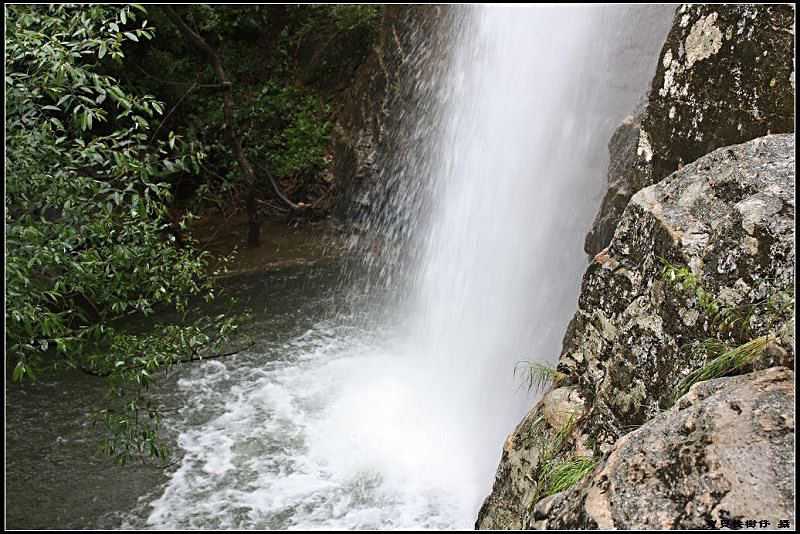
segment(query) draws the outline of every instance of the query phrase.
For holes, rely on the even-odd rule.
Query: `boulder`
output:
[[[671,391],[684,376],[705,362],[684,347],[689,343],[714,336],[712,320],[692,292],[662,278],[662,258],[674,265],[687,266],[706,289],[733,307],[787,295],[793,286],[795,262],[794,231],[794,134],[766,136],[743,144],[719,149],[688,165],[656,185],[641,190],[631,199],[609,247],[595,257],[585,274],[578,309],[565,336],[559,368],[578,382],[578,393],[588,402],[587,424],[601,451],[627,432],[632,425],[640,425],[664,408]],[[766,316],[752,318],[753,336],[766,334],[767,324],[780,325],[790,317],[771,318]]]
[[[595,257],[585,273],[578,308],[565,334],[558,369],[566,376],[559,388],[568,388],[569,395],[548,392],[510,436],[503,451],[493,489],[481,509],[477,524],[479,528],[510,528],[532,524],[533,490],[539,477],[542,443],[559,430],[551,425],[547,403],[556,398],[580,408],[563,455],[603,456],[613,449],[618,440],[669,408],[672,391],[689,373],[702,367],[710,359],[703,351],[689,350],[702,339],[715,338],[734,344],[742,343],[741,332],[720,329],[694,293],[663,277],[663,259],[675,266],[685,266],[703,288],[730,307],[743,306],[749,310],[747,338],[770,334],[772,345],[751,369],[773,364],[794,365],[793,317],[795,189],[794,134],[765,136],[739,145],[719,149],[678,170],[668,178],[635,194],[626,208],[609,247]],[[787,302],[779,311],[765,302]]]
[[[622,123],[609,144],[610,159],[608,191],[592,228],[586,238],[585,249],[592,257],[608,245],[628,199],[640,189],[658,182],[679,168],[720,147],[736,144],[765,135],[794,131],[794,7],[790,5],[759,5],[728,4],[724,5],[683,5],[677,10],[673,24],[661,53],[646,105]]]
[[[565,529],[704,529],[714,520],[716,526],[734,526],[734,521],[741,521],[740,528],[748,521],[768,521],[771,528],[777,528],[781,520],[794,525],[794,373],[788,368],[776,367],[740,376],[711,380],[697,384],[673,407],[617,441],[606,459],[577,485],[540,503],[534,513],[534,528]]]

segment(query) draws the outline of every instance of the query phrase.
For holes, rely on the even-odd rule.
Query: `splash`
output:
[[[471,527],[482,499],[489,492],[503,441],[535,399],[515,384],[513,368],[521,358],[555,363],[564,330],[576,306],[580,277],[587,263],[581,245],[605,188],[606,145],[613,127],[642,95],[670,19],[670,10],[623,6],[543,7],[455,7],[443,16],[433,43],[421,39],[417,50],[408,51],[414,105],[400,111],[392,153],[385,155],[384,171],[361,193],[371,207],[364,218],[364,234],[381,245],[362,253],[363,263],[348,275],[347,305],[325,321],[312,321],[294,338],[232,362],[209,362],[182,379],[177,386],[191,400],[174,423],[185,457],[160,495],[146,503],[145,525],[166,528],[434,528]],[[658,19],[662,33],[650,32],[644,21]]]

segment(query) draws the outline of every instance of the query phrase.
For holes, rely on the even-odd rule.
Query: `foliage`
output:
[[[129,456],[147,454],[163,458],[167,452],[157,435],[159,412],[143,397],[157,372],[206,353],[225,341],[236,328],[235,321],[223,315],[209,318],[193,310],[196,299],[210,301],[215,295],[207,270],[207,254],[193,250],[193,239],[175,230],[169,211],[172,195],[164,179],[174,172],[196,171],[204,154],[172,132],[162,141],[154,141],[153,126],[165,108],[154,96],[135,94],[107,72],[122,60],[128,47],[153,37],[154,29],[143,18],[146,12],[142,6],[8,5],[6,9],[6,262],[7,284],[6,330],[8,355],[14,367],[12,380],[34,379],[40,371],[78,369],[107,377],[110,405],[94,415],[111,431],[101,447],[123,464]],[[171,310],[180,314],[176,325],[155,324],[136,333],[120,326],[120,319],[131,314],[149,316],[159,310]],[[186,232],[190,213],[178,220],[178,226]]]
[[[330,113],[330,109],[322,108],[314,94],[304,94],[297,86],[270,81],[242,107],[246,115],[243,122],[251,125],[244,135],[244,142],[256,159],[265,162],[276,179],[298,178],[309,174],[314,175],[322,171],[326,166],[325,155],[333,125],[324,119],[325,113]]]
[[[705,314],[710,324],[716,327],[717,333],[722,339],[709,338],[690,344],[692,355],[704,357],[706,363],[683,378],[674,388],[668,400],[668,406],[673,406],[694,384],[707,380],[730,375],[740,371],[762,352],[774,335],[770,333],[756,337],[757,331],[769,332],[775,324],[787,318],[787,314],[794,310],[794,295],[792,287],[782,290],[775,288],[766,297],[734,306],[723,305],[717,296],[701,284],[697,277],[686,267],[674,267],[666,259],[661,258],[663,266],[661,273],[664,280],[677,283],[683,291],[692,291],[700,308]]]
[[[573,456],[555,465],[549,465],[547,470],[543,470],[542,483],[540,494],[546,496],[552,495],[568,489],[572,487],[585,477],[599,463],[600,457],[585,457]]]
[[[365,4],[348,4],[306,5],[300,4],[291,7],[289,13],[290,23],[293,27],[291,42],[295,46],[310,38],[311,34],[323,34],[331,41],[336,40],[341,41],[352,40],[356,42],[356,52],[361,51],[372,38],[380,11],[380,6]]]
[[[233,5],[219,5],[193,4],[186,11],[186,22],[200,32],[213,35],[219,40],[227,40],[234,37],[247,39],[258,37],[262,32],[260,21],[257,16],[259,10],[264,6],[250,6],[244,7]]]
[[[367,4],[337,4],[331,6],[334,23],[340,31],[361,31],[366,32],[371,31],[379,12],[379,6]]]
[[[245,153],[269,169],[284,194],[298,202],[319,198],[327,190],[328,158],[335,101],[326,85],[333,80],[349,80],[351,71],[361,62],[373,35],[379,7],[367,5],[274,5],[222,6],[193,5],[181,7],[181,16],[215,49],[233,86],[237,126]],[[161,13],[155,12],[152,18],[163,37],[155,40],[140,52],[125,59],[127,70],[142,74],[136,82],[142,90],[164,96],[169,108],[176,106],[169,119],[171,125],[179,125],[186,138],[198,142],[209,156],[202,162],[200,176],[174,175],[182,201],[192,195],[192,205],[215,205],[223,211],[240,204],[244,189],[239,171],[224,135],[223,127],[222,100],[207,62],[189,47]],[[271,195],[270,184],[265,180],[258,185],[262,194]]]
[[[519,372],[523,378],[523,383],[526,387],[527,391],[542,389],[551,383],[558,385],[566,378],[566,375],[555,369],[548,366],[527,360],[522,360],[515,365],[514,370],[514,377]]]
[[[692,385],[706,380],[723,377],[732,374],[746,366],[757,356],[762,353],[767,344],[775,336],[765,335],[751,340],[730,350],[725,343],[714,339],[707,339],[700,343],[699,348],[710,358],[704,366],[692,372],[681,380],[674,388],[669,400],[669,406],[673,406],[681,396],[688,392]]]

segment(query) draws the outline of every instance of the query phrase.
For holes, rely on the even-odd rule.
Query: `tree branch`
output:
[[[294,210],[300,210],[307,207],[304,203],[294,203],[282,194],[277,185],[272,175],[266,167],[254,160],[255,159],[250,158],[250,161],[254,164],[265,173],[268,178],[277,197],[285,204]]]
[[[214,354],[206,356],[201,356],[198,351],[199,348],[209,343],[205,343],[192,347],[192,354],[187,358],[174,363],[176,365],[205,360],[220,358],[235,355],[250,348],[255,345],[255,341],[252,341],[247,344],[235,350],[223,353]],[[99,377],[107,377],[114,371],[108,369],[98,370],[83,366],[79,366],[79,369],[86,374]],[[127,370],[141,368],[145,366],[136,366],[128,364],[122,367]]]
[[[224,89],[224,108],[225,124],[224,128],[239,166],[248,185],[248,190],[246,194],[246,205],[249,221],[248,246],[255,247],[259,245],[260,239],[260,231],[255,194],[256,177],[243,150],[236,130],[233,106],[232,83],[227,80],[219,57],[201,36],[190,28],[169,4],[160,6],[167,17],[187,39],[207,57],[217,80]]]

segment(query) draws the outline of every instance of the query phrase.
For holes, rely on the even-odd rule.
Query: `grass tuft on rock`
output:
[[[577,415],[574,411],[561,428],[556,429],[551,439],[547,440],[542,446],[540,450],[540,463],[539,476],[534,489],[534,493],[533,504],[535,505],[538,500],[544,496],[548,495],[548,475],[560,464],[557,460],[560,453],[564,450],[575,427]]]
[[[681,396],[687,393],[692,386],[696,383],[725,376],[739,370],[749,363],[763,351],[766,346],[774,337],[773,335],[766,335],[753,339],[730,350],[724,350],[728,347],[718,340],[710,339],[703,341],[698,348],[705,351],[707,355],[713,357],[702,367],[692,372],[679,382],[673,390],[669,400],[669,407],[673,406]]]
[[[600,461],[599,457],[591,456],[593,457],[571,457],[556,465],[551,467],[549,471],[543,472],[543,486],[540,491],[540,495],[545,496],[549,496],[568,489],[572,487],[585,477]]]
[[[551,383],[558,385],[566,378],[565,374],[551,367],[527,360],[522,360],[514,366],[514,378],[519,373],[523,378],[523,384],[529,393],[532,390],[541,390]]]

